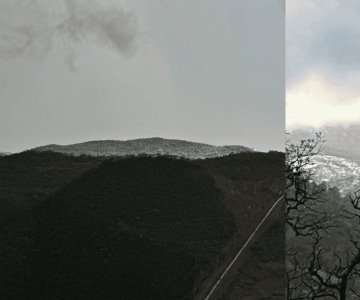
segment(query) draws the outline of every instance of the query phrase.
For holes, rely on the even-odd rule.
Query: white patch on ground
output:
[[[342,195],[346,195],[353,192],[357,191],[360,187],[360,164],[349,160],[344,158],[334,156],[326,155],[319,155],[314,157],[314,165],[307,167],[312,170],[314,174],[314,179],[316,183],[326,182],[327,185],[331,187],[337,187]]]

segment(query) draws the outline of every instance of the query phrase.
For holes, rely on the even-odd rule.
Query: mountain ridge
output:
[[[231,154],[237,154],[243,152],[254,152],[253,148],[237,145],[231,145],[217,146],[208,144],[175,139],[169,139],[158,137],[153,137],[151,138],[143,138],[127,140],[100,140],[90,141],[66,145],[51,144],[34,148],[30,150],[41,152],[48,151],[57,152],[77,156],[81,155],[100,156],[121,156],[146,154],[151,155],[168,155],[188,158],[189,159],[201,159],[225,156]]]

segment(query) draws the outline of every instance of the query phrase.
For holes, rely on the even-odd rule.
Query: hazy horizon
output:
[[[287,131],[302,129],[315,129],[315,130],[324,128],[329,127],[333,127],[337,128],[337,127],[341,128],[356,127],[360,127],[360,122],[343,123],[341,122],[327,122],[320,125],[293,125],[287,126]]]

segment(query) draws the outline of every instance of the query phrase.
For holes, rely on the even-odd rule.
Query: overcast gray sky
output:
[[[307,126],[319,127],[323,125],[346,125],[360,122],[360,4],[359,0],[318,0],[314,1],[294,0],[288,0],[286,8],[286,34],[287,108],[287,128],[293,128]]]
[[[263,150],[283,149],[285,124],[284,89],[284,9],[282,0],[181,0],[110,0],[106,1],[94,0],[0,0],[0,150],[14,152],[50,143],[65,144],[97,139],[127,139],[157,136],[190,140],[215,144],[239,144]]]

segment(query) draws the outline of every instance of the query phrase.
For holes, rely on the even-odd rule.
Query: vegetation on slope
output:
[[[0,176],[8,181],[2,187],[0,199],[4,207],[13,201],[17,203],[12,222],[1,226],[0,237],[2,241],[0,263],[1,299],[191,299],[198,281],[207,277],[216,267],[223,254],[223,248],[236,232],[244,238],[269,205],[281,184],[263,180],[278,173],[282,167],[283,155],[278,153],[247,153],[209,160],[193,161],[168,157],[132,157],[104,160],[100,158],[63,156],[53,153],[38,153],[28,152],[8,157],[14,161],[0,162],[8,168],[0,168]],[[32,196],[38,189],[48,191],[34,201]],[[255,182],[261,184],[254,189]]]
[[[217,146],[206,144],[187,141],[183,140],[169,139],[156,137],[152,138],[146,138],[122,141],[118,140],[109,140],[91,141],[82,143],[67,145],[48,145],[35,148],[34,151],[52,151],[72,155],[83,155],[81,154],[96,156],[116,156],[139,155],[143,154],[152,155],[175,155],[179,157],[184,157],[192,159],[208,158],[228,155],[231,153],[239,153],[253,151],[251,148],[237,145]]]
[[[39,203],[56,191],[62,188],[92,168],[97,166],[101,161],[101,159],[88,156],[73,157],[69,157],[56,153],[44,152],[40,154],[31,151],[27,151],[17,154],[0,157],[0,226],[5,224],[19,214]]]

